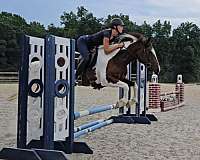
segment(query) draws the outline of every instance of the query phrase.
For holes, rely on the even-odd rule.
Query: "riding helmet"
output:
[[[124,26],[124,22],[119,18],[113,18],[111,21],[111,27],[118,26],[118,25],[123,26]]]

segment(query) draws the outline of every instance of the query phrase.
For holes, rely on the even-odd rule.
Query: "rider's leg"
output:
[[[85,36],[81,36],[77,41],[77,46],[78,50],[80,53],[82,57],[77,67],[76,76],[76,78],[84,72],[85,72],[86,69],[89,61],[89,52],[87,44],[86,38]]]
[[[89,56],[85,57],[82,57],[82,58],[79,63],[77,67],[76,73],[76,77],[77,77],[86,71],[87,66],[89,61]]]

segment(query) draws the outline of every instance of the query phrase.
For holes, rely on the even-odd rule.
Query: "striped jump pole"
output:
[[[126,103],[122,100],[118,101],[116,104],[104,105],[95,106],[89,109],[78,112],[74,112],[74,119],[76,120],[82,117],[95,114],[114,109],[116,109],[126,106],[128,108],[135,103],[135,100],[133,99],[130,100],[129,99],[127,103]]]
[[[181,92],[177,91],[172,91],[174,92],[166,92],[159,95],[162,96],[166,96],[174,94],[179,94]]]
[[[74,137],[75,139],[80,137],[81,136],[90,133],[88,132],[92,132],[102,127],[109,125],[113,123],[113,119],[108,119],[110,120],[106,120],[100,123],[85,129],[77,132],[75,134],[74,132]]]
[[[114,103],[113,105],[102,105],[96,106],[86,110],[78,112],[74,112],[74,119],[76,120],[77,119],[85,116],[94,114],[106,111],[111,110],[115,108],[115,107]]]
[[[91,127],[95,125],[103,122],[104,121],[106,120],[102,119],[100,120],[99,120],[87,123],[80,126],[74,128],[74,133],[85,129]]]

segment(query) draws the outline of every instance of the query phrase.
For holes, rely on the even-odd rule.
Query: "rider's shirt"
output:
[[[87,36],[87,43],[89,47],[100,46],[98,45],[103,45],[103,41],[104,37],[109,38],[110,41],[108,42],[111,43],[114,41],[114,38],[110,40],[112,30],[110,29],[106,29],[101,31],[100,31],[94,34],[90,35]]]

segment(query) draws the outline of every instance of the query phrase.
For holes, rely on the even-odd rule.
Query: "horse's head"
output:
[[[151,40],[150,38],[146,39],[147,38],[142,38],[140,39],[139,39],[135,42],[130,44],[127,49],[128,49],[128,52],[133,55],[134,53],[134,58],[136,58],[142,63],[146,66],[147,66],[149,70],[155,72],[157,75],[160,71],[160,66],[154,49],[152,45]]]

